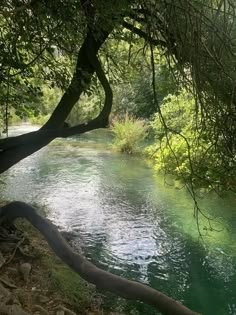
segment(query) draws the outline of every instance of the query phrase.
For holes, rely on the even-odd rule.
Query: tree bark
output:
[[[57,230],[53,224],[48,220],[39,215],[35,209],[28,205],[22,202],[12,202],[0,208],[0,219],[4,219],[12,221],[20,217],[27,219],[34,227],[38,229],[45,238],[52,249],[61,260],[76,272],[83,278],[97,287],[111,292],[121,297],[132,300],[138,300],[153,306],[164,315],[200,315],[162,293],[143,284],[114,275],[99,268],[87,260],[81,255],[73,251],[73,250]]]
[[[91,81],[93,75],[96,69],[92,60],[94,56],[96,56],[100,48],[110,33],[101,32],[101,35],[95,38],[91,30],[89,30],[81,48],[78,55],[76,69],[74,74],[70,85],[58,104],[48,121],[43,127],[43,129],[48,129],[61,128],[65,120],[68,116],[76,102],[78,101],[81,95],[86,89],[89,85]]]
[[[48,121],[40,130],[15,137],[8,138],[0,140],[0,173],[2,173],[21,160],[42,148],[58,137],[66,137],[86,132],[95,129],[108,127],[108,120],[112,105],[112,91],[99,61],[96,55],[99,49],[106,39],[109,33],[108,32],[104,33],[95,39],[91,31],[88,31],[87,35],[81,48],[78,56],[76,69],[70,85],[58,104]],[[105,91],[105,101],[104,106],[100,114],[94,119],[86,123],[69,128],[63,128],[63,124],[73,107],[79,99],[82,92],[84,92],[90,83],[95,71]]]

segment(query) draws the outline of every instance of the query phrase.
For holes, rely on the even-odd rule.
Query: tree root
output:
[[[132,300],[138,300],[153,306],[159,311],[165,315],[199,315],[199,314],[189,309],[180,303],[174,300],[162,293],[146,285],[117,276],[103,270],[97,267],[87,260],[81,255],[73,251],[73,250],[50,221],[44,218],[32,207],[22,202],[12,202],[0,208],[0,217],[6,217],[8,220],[13,221],[20,217],[27,219],[31,224],[41,232],[56,255],[65,263],[76,272],[84,279],[102,289],[112,292],[121,297]]]
[[[19,250],[21,245],[25,240],[23,237],[16,245],[11,255],[7,260],[5,259],[1,261],[0,265],[0,269],[11,262],[14,258],[18,248]]]
[[[26,239],[22,238],[16,245],[16,246],[13,251],[10,257],[5,263],[4,265],[6,265],[10,263],[13,259],[15,256],[17,250],[24,241]]]

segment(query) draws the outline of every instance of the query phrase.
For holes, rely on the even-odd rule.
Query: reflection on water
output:
[[[78,241],[82,246],[87,257],[103,268],[124,276],[147,283],[204,314],[217,315],[236,314],[236,259],[235,226],[236,222],[235,203],[235,195],[222,200],[213,195],[200,200],[201,207],[218,217],[223,232],[209,232],[202,242],[199,237],[193,215],[191,197],[183,190],[178,190],[164,184],[163,178],[155,175],[145,162],[138,158],[117,154],[106,149],[94,149],[90,146],[76,146],[76,142],[92,143],[104,139],[104,130],[81,139],[63,140],[64,145],[53,145],[45,148],[17,164],[1,177],[4,181],[1,191],[3,198],[14,199],[46,205],[49,210],[48,216],[63,229],[72,231],[78,235]],[[123,306],[128,314],[131,308],[138,310],[139,314],[156,314],[154,310],[142,304],[133,304],[127,303]]]

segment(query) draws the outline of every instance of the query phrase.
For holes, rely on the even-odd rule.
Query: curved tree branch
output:
[[[164,294],[146,285],[117,276],[103,270],[97,267],[81,255],[73,251],[69,245],[57,230],[55,226],[48,220],[39,215],[34,208],[22,202],[12,202],[0,208],[0,218],[12,221],[20,217],[27,219],[31,224],[41,232],[56,255],[65,263],[83,278],[97,287],[101,289],[107,290],[121,297],[132,300],[138,300],[153,306],[165,315],[199,315]]]
[[[152,43],[153,45],[158,46],[166,47],[168,46],[166,42],[164,40],[156,39],[152,37],[147,33],[142,30],[141,29],[134,26],[125,21],[123,21],[123,26],[130,31],[134,33],[145,40]]]
[[[64,121],[72,108],[77,101],[85,87],[83,85],[84,74],[82,72],[79,61],[77,64],[77,70],[75,75],[67,92],[63,96],[54,113],[44,127],[37,131],[21,135],[0,140],[0,174],[24,158],[37,151],[58,137],[67,137],[77,134],[81,134],[88,131],[100,128],[105,128],[108,126],[109,116],[112,106],[113,95],[112,90],[96,54],[98,47],[98,43],[94,41],[90,34],[85,46],[86,48],[86,56],[87,72],[89,68],[89,75],[86,80],[90,82],[93,72],[95,71],[99,80],[101,83],[105,93],[105,100],[103,108],[99,115],[94,119],[86,123],[81,124],[68,128],[61,128],[61,125]],[[80,81],[76,76],[80,75]],[[83,54],[81,53],[85,58],[84,51]]]
[[[45,129],[43,128],[37,131],[27,133],[19,136],[1,139],[0,140],[0,153],[2,150],[2,153],[9,149],[12,149],[20,145],[26,145],[35,142],[40,142],[40,140],[46,139],[50,142],[57,137],[66,137],[86,132],[92,130],[96,128],[103,128],[107,127],[108,123],[109,115],[111,111],[112,107],[113,95],[112,90],[109,83],[103,70],[100,62],[98,58],[94,53],[90,53],[89,58],[96,72],[98,78],[104,90],[105,94],[105,100],[104,105],[101,111],[97,117],[87,123],[80,124],[69,128],[59,128]]]
[[[47,122],[41,129],[52,129],[61,128],[64,122],[68,116],[74,106],[79,100],[82,93],[86,90],[90,83],[93,75],[96,70],[93,65],[91,61],[91,56],[93,53],[95,57],[96,56],[100,48],[109,35],[109,32],[101,32],[100,36],[96,38],[94,37],[93,32],[89,30],[80,49],[78,56],[77,61],[76,69],[71,82],[68,88],[62,97],[51,116]]]

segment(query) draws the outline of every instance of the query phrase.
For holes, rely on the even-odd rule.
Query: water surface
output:
[[[205,315],[221,315],[236,314],[236,244],[235,240],[236,226],[235,196],[231,195],[224,198],[211,194],[199,200],[200,206],[206,213],[215,218],[212,222],[213,228],[222,232],[211,231],[206,221],[202,220],[201,230],[206,236],[200,239],[193,213],[192,199],[185,190],[176,189],[170,184],[170,180],[155,174],[145,161],[139,158],[116,153],[104,144],[110,139],[110,135],[103,131],[97,131],[81,138],[61,140],[45,148],[22,161],[1,176],[1,198],[37,203],[47,207],[49,218],[62,229],[74,232],[87,257],[99,266],[120,275],[146,283]],[[151,315],[158,314],[152,308],[140,303],[130,303],[114,298],[111,303],[118,306],[128,314],[144,314]],[[11,132],[20,132],[19,127]]]

